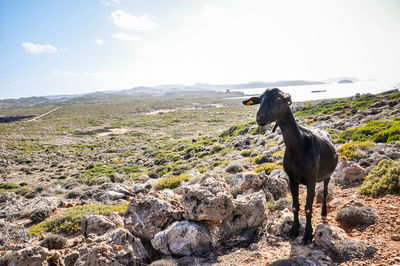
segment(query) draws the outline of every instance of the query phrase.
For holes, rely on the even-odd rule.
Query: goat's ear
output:
[[[255,105],[260,103],[260,97],[251,97],[251,98],[242,102],[243,104],[247,106],[251,105]]]

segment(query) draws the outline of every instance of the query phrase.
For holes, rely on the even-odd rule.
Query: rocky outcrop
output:
[[[187,185],[183,187],[182,203],[184,210],[184,218],[188,220],[202,221],[204,220],[217,222],[226,219],[232,212],[234,207],[232,200],[232,196],[226,183],[225,180],[209,176],[207,176],[202,179],[200,183],[192,185]]]
[[[157,250],[161,251],[163,254],[170,255],[187,256],[194,255],[198,256],[206,253],[211,250],[213,243],[212,239],[209,233],[205,227],[194,222],[186,221],[182,221],[180,222],[176,222],[170,225],[167,229],[156,234],[154,238],[151,241],[152,246]]]
[[[125,217],[125,228],[128,228],[133,234],[149,240],[153,238],[159,232],[165,229],[167,226],[175,221],[182,219],[183,212],[181,203],[176,196],[165,195],[161,192],[152,192],[139,198],[132,199]]]
[[[363,180],[366,175],[366,170],[357,164],[353,162],[342,159],[341,161],[336,168],[333,174],[332,175],[332,180],[342,185],[350,184],[355,182],[359,182],[363,181]]]
[[[315,230],[314,236],[315,242],[315,244],[319,247],[324,250],[330,250],[334,246],[336,242],[343,240],[346,238],[346,234],[344,230],[338,227],[328,224],[319,224]]]
[[[128,230],[120,228],[101,236],[89,235],[84,244],[79,249],[79,257],[74,265],[134,265],[144,263],[148,260],[148,255],[140,240],[132,235]]]
[[[59,207],[63,205],[63,203],[61,199],[57,197],[38,197],[33,199],[24,199],[12,201],[7,202],[7,203],[0,207],[0,218],[3,218],[7,220],[23,218],[28,217],[37,209],[46,210],[52,211]]]
[[[249,195],[244,196],[240,195],[235,199],[233,201],[235,207],[231,215],[223,221],[222,227],[223,227],[225,232],[229,233],[233,233],[238,232],[244,229],[251,228],[255,228],[259,226],[264,222],[265,222],[267,217],[266,212],[266,203],[264,191],[260,191]]]
[[[81,227],[82,235],[87,236],[90,234],[94,234],[101,235],[105,233],[112,228],[116,228],[116,224],[106,217],[102,215],[89,215],[91,216],[86,216],[82,218]]]

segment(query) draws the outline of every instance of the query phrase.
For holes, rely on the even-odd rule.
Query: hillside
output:
[[[256,107],[246,107],[237,99],[226,99],[239,94],[218,93],[136,98],[116,96],[114,103],[103,94],[66,99],[34,99],[21,109],[12,101],[2,102],[1,117],[36,116],[51,111],[63,101],[62,107],[36,121],[20,121],[0,124],[1,139],[0,146],[0,265],[44,265],[48,264],[67,265],[231,265],[374,265],[400,264],[400,163],[400,92],[390,91],[385,93],[309,103],[294,103],[292,108],[298,124],[328,132],[341,158],[330,183],[327,220],[320,218],[320,202],[314,203],[313,218],[314,242],[307,246],[301,246],[301,236],[293,240],[286,236],[293,218],[286,174],[281,170],[285,147],[279,130],[271,133],[272,125],[260,128],[255,122]],[[304,218],[305,188],[300,188],[300,216]]]

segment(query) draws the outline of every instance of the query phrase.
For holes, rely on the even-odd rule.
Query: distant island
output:
[[[354,83],[352,80],[345,79],[343,80],[338,81],[339,84]]]

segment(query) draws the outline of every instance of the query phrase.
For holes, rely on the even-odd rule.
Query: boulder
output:
[[[276,201],[275,200],[274,206],[274,210],[282,210],[286,209],[291,210],[293,205],[291,200],[288,198],[282,198]]]
[[[264,173],[260,174],[248,173],[239,173],[241,174],[237,174],[229,183],[229,186],[232,194],[235,195],[240,194],[247,190],[252,189],[253,191],[257,191],[261,189],[263,182],[260,177],[264,177],[265,175]]]
[[[271,200],[272,199],[277,200],[285,196],[288,191],[288,183],[282,178],[271,176],[267,176],[263,178],[263,186],[262,188],[266,196],[267,200]]]
[[[371,245],[364,245],[364,244],[352,239],[348,239],[340,241],[335,243],[329,252],[330,257],[336,262],[343,262],[353,260],[364,260],[373,257],[377,250],[378,249]]]
[[[212,247],[213,243],[212,239],[209,233],[205,227],[194,222],[190,221],[182,221],[180,222],[175,222],[168,227],[167,229],[156,234],[154,238],[151,241],[152,246],[157,250],[161,251],[163,254],[170,255],[187,256],[194,255],[199,256],[210,251]]]
[[[131,202],[125,216],[125,228],[128,228],[133,234],[150,240],[159,232],[165,229],[170,224],[177,220],[181,220],[183,212],[181,203],[175,196],[171,197],[159,192],[150,192],[150,193],[139,198],[134,198]]]
[[[291,230],[294,218],[293,212],[291,210],[285,209],[282,211],[277,211],[277,216],[275,217],[270,217],[272,218],[269,222],[268,227],[267,229],[270,234],[277,236],[286,236],[289,232]],[[299,236],[302,236],[303,233],[305,228],[305,219],[303,218],[299,218],[299,222],[300,226],[299,231]]]
[[[339,241],[346,239],[346,234],[344,230],[338,227],[328,224],[319,224],[315,230],[314,236],[315,242],[315,244],[319,247],[324,250],[330,250],[338,240]]]
[[[54,249],[63,249],[67,244],[67,239],[63,236],[55,234],[51,234],[45,238],[40,244],[40,246],[48,248],[49,250]]]
[[[323,184],[319,184],[316,190],[316,202],[319,203],[323,203],[323,199],[324,193],[323,194],[324,189],[324,185]],[[330,202],[333,198],[332,193],[328,185],[327,203],[328,202]]]
[[[234,207],[232,200],[232,196],[225,180],[216,178],[209,176],[205,176],[200,183],[192,185],[186,185],[182,187],[183,193],[181,201],[184,209],[184,218],[188,220],[203,221],[201,220],[216,221],[216,222],[226,219],[232,212]]]
[[[79,253],[79,257],[75,263],[76,266],[83,265],[135,265],[145,264],[148,258],[148,254],[139,239],[135,237],[126,229],[119,228],[107,233],[107,234],[100,236],[91,235],[82,246],[78,249]]]
[[[54,210],[61,205],[64,205],[61,199],[57,197],[39,197],[32,199],[24,199],[12,201],[8,202],[0,207],[0,218],[4,218],[8,220],[23,218],[28,217],[32,214],[32,212],[38,209],[45,210],[53,211]]]
[[[366,170],[357,164],[353,162],[342,159],[340,163],[337,166],[331,178],[334,181],[341,185],[351,184],[351,183],[363,181],[363,180],[366,175]]]
[[[115,227],[115,225],[111,220],[106,217],[102,215],[89,215],[91,216],[86,216],[82,218],[81,225],[82,235],[87,236],[92,233],[95,234],[100,235],[105,233],[110,229]]]
[[[9,249],[11,244],[18,244],[23,243],[29,241],[32,237],[30,233],[29,233],[23,225],[19,224],[13,224],[3,220],[0,220],[0,246],[4,249]]]
[[[5,256],[4,255],[4,259],[6,263],[5,265],[16,265],[31,266],[44,265],[48,265],[48,261],[52,254],[47,248],[29,244],[22,246],[20,250],[13,251]]]
[[[227,167],[225,171],[232,174],[239,173],[237,172],[242,172],[243,170],[243,166],[237,162],[231,162]]]
[[[370,207],[366,206],[361,203],[352,200],[345,205],[339,210],[337,214],[336,219],[343,227],[347,228],[351,228],[357,226],[367,226],[376,223],[379,218],[374,209]]]
[[[29,217],[33,224],[35,224],[39,223],[43,221],[48,217],[51,215],[51,210],[47,209],[37,209],[33,211]]]
[[[235,207],[231,215],[224,220],[222,225],[225,232],[232,233],[238,232],[244,229],[251,228],[255,228],[261,225],[266,219],[266,202],[265,195],[263,191],[259,191],[250,195],[244,196],[239,195],[233,202]]]
[[[3,203],[16,200],[16,194],[13,192],[3,192],[1,193],[0,194],[0,203]]]

